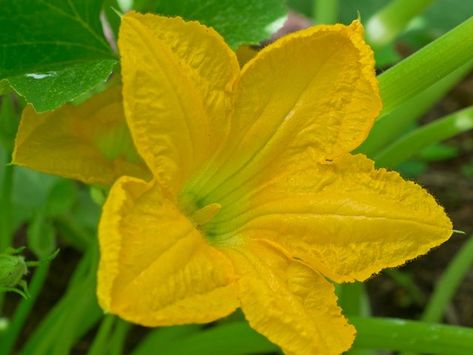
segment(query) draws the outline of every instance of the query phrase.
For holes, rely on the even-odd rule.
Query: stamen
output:
[[[212,218],[216,216],[221,209],[222,207],[220,204],[216,203],[211,203],[200,209],[194,212],[191,218],[195,225],[200,226],[205,224],[209,222]]]

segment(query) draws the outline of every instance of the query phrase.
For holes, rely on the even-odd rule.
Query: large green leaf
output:
[[[99,82],[107,79],[111,72],[115,56],[104,36],[99,17],[103,0],[0,0],[0,79],[9,78],[13,87],[18,89],[20,93],[40,111],[53,109],[94,87]],[[32,88],[24,88],[32,85]]]
[[[290,9],[293,10],[310,18],[313,16],[314,12],[314,1],[312,0],[287,0],[287,4]],[[345,5],[343,4],[342,8]]]
[[[261,41],[267,38],[272,34],[282,18],[286,15],[286,8],[283,0],[167,0],[158,1],[152,0],[139,0],[135,2],[135,8],[140,11],[150,11],[169,16],[180,16],[188,20],[196,20],[208,26],[215,28],[225,39],[231,47],[236,48],[240,45],[245,44],[257,44]]]
[[[9,79],[10,84],[18,94],[26,98],[27,101],[32,103],[36,111],[41,112],[51,110],[58,107],[85,92],[104,81],[111,73],[116,61],[112,60],[106,60],[86,61],[81,63],[68,66],[61,70],[57,71],[49,71],[30,73],[14,77]]]

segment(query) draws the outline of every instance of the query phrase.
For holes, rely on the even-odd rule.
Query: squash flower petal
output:
[[[119,36],[123,86],[123,105],[127,123],[136,149],[151,172],[152,178],[127,172],[114,183],[104,207],[99,228],[101,257],[98,275],[98,298],[103,309],[130,321],[149,326],[209,322],[225,316],[240,306],[251,326],[277,344],[288,354],[338,354],[350,348],[356,332],[340,312],[330,280],[337,282],[364,280],[384,268],[400,265],[447,240],[452,232],[452,225],[441,206],[420,186],[402,179],[397,173],[375,168],[373,162],[364,156],[350,154],[365,139],[382,106],[374,68],[373,53],[363,39],[363,28],[357,20],[350,25],[315,26],[287,36],[266,47],[240,69],[235,55],[215,31],[196,22],[132,12],[123,16]],[[16,141],[24,147],[37,143],[26,136]],[[36,156],[24,164],[32,166],[42,158]],[[118,177],[117,172],[104,180],[109,181]]]
[[[216,32],[205,27],[196,22],[185,22],[180,19],[130,13],[123,17],[119,38],[119,46],[121,54],[124,102],[126,117],[139,152],[162,185],[177,195],[186,181],[204,166],[225,140],[230,128],[229,116],[232,108],[232,89],[238,79],[239,69],[235,54],[224,44],[223,40]]]
[[[99,229],[101,256],[98,275],[98,296],[100,304],[104,309],[117,314],[130,321],[150,326],[158,326],[191,323],[206,323],[228,315],[239,306],[237,295],[233,267],[229,259],[220,251],[209,245],[187,217],[183,215],[155,181],[148,183],[135,178],[122,177],[114,184],[104,207]]]
[[[282,347],[287,354],[339,354],[350,347],[354,336],[355,330],[342,315],[337,303],[333,285],[327,281],[323,276],[300,261],[290,257],[283,249],[264,240],[251,240],[246,243],[244,248],[229,248],[225,251],[231,258],[238,271],[238,283],[242,309],[251,326]]]
[[[54,111],[39,114],[29,105],[24,109],[17,135],[13,155],[13,164],[29,167],[42,172],[79,180],[85,183],[109,186],[119,177],[124,175],[150,179],[150,172],[136,151],[125,119],[122,103],[121,86],[116,85],[76,106],[68,104]]]
[[[361,24],[355,20],[351,25],[317,26],[286,36],[264,49],[244,66],[238,86],[235,91],[235,101],[233,114],[231,118],[231,136],[217,160],[218,171],[211,176],[212,184],[203,179],[192,189],[203,189],[201,193],[217,199],[224,195],[236,185],[244,184],[264,167],[279,159],[283,155],[293,155],[302,150],[310,149],[319,162],[330,161],[351,151],[360,145],[367,136],[381,107],[381,102],[374,72],[374,62],[371,50],[363,41]]]
[[[431,248],[444,242],[450,235],[452,226],[450,221],[431,195],[415,183],[405,181],[395,172],[389,172],[384,169],[375,169],[372,161],[362,155],[347,155],[329,164],[318,164],[308,151],[279,161],[270,169],[260,170],[257,179],[221,199],[221,204],[238,206],[216,216],[206,227],[216,235],[227,236],[240,233],[251,239],[263,239],[280,245],[294,257],[301,260],[336,282],[363,281],[384,268],[399,266],[407,260],[426,253]]]

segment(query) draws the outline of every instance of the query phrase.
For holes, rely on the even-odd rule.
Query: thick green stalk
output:
[[[367,139],[357,151],[372,157],[391,143],[398,139],[410,128],[414,125],[416,121],[463,78],[470,72],[473,67],[473,61],[470,61],[465,64],[445,77],[423,91],[406,101],[393,111],[381,119],[377,120]]]
[[[441,277],[436,286],[433,294],[422,315],[421,320],[427,322],[440,322],[445,310],[462,281],[473,266],[473,236],[470,236],[459,252],[455,256],[448,266],[448,267]]]
[[[418,93],[424,90],[464,64],[473,59],[473,16],[458,26],[385,72],[379,76],[380,88],[384,106],[381,117],[391,112],[400,105]]]
[[[468,328],[397,319],[350,317],[350,322],[357,328],[357,334],[353,350],[358,351],[362,349],[372,349],[398,351],[412,351],[420,353],[458,355],[473,354],[473,329]],[[163,351],[166,355],[190,354],[197,355],[217,354],[236,355],[242,355],[250,353],[269,353],[277,351],[277,347],[268,340],[250,328],[247,322],[234,322],[223,324],[178,338]],[[158,352],[163,348],[146,348],[150,351]],[[132,354],[149,354],[139,351]]]
[[[424,148],[449,138],[473,128],[473,106],[470,107],[437,120],[429,124],[416,129],[395,142],[382,151],[374,157],[377,166],[382,167],[394,168],[395,167]]]
[[[332,24],[337,22],[339,17],[338,15],[339,11],[339,0],[314,0],[314,16],[315,23],[320,24]]]
[[[425,10],[434,0],[396,0],[390,2],[382,9],[372,16],[367,22],[366,31],[367,39],[373,46],[378,47],[384,46],[396,38],[406,27],[411,20]]]
[[[396,351],[410,351],[420,353],[458,355],[473,354],[473,329],[464,327],[452,326],[397,319],[381,318],[369,318],[351,317],[350,320],[357,329],[357,336],[354,344],[354,348],[374,349]]]
[[[16,342],[22,328],[43,286],[49,271],[49,263],[41,263],[35,271],[31,281],[29,284],[29,288],[30,298],[22,300],[15,312],[6,332],[0,337],[0,355],[6,355],[11,354],[13,348]]]

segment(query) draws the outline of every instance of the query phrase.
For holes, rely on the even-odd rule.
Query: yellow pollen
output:
[[[222,206],[220,204],[216,203],[211,203],[200,209],[194,212],[191,218],[195,225],[199,226],[207,223],[220,211]]]

